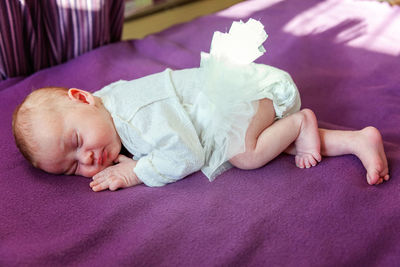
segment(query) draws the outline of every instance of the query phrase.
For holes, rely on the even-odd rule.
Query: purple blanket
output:
[[[0,266],[26,265],[43,266],[65,265],[82,266],[109,266],[120,265],[143,266],[224,266],[399,266],[400,259],[400,8],[374,1],[300,0],[254,0],[241,3],[219,13],[201,18],[138,41],[122,42],[102,47],[61,65],[40,71],[30,76],[11,79],[0,83],[0,189]],[[390,167],[391,180],[379,186],[368,186],[365,177],[365,171],[360,161],[353,155],[326,158],[316,167],[309,169],[296,168],[293,156],[282,155],[260,169],[249,171],[231,169],[211,183],[199,172],[179,182],[160,188],[150,188],[143,185],[114,192],[92,193],[88,179],[74,176],[58,176],[46,174],[29,166],[15,147],[11,131],[11,115],[15,107],[32,89],[52,85],[83,88],[92,92],[117,79],[132,79],[163,70],[167,67],[178,69],[199,66],[200,51],[208,51],[214,30],[226,31],[234,20],[250,18],[260,19],[270,36],[265,44],[268,53],[257,61],[275,66],[290,72],[301,93],[303,106],[315,110],[321,127],[347,129],[357,129],[370,125],[377,127],[382,133]]]

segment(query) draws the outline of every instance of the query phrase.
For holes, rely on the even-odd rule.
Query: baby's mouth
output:
[[[103,165],[106,160],[107,160],[107,153],[105,149],[103,149],[98,159],[97,164],[99,165]]]

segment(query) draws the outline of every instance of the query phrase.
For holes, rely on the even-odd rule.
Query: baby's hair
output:
[[[58,114],[61,108],[60,99],[68,96],[68,89],[61,87],[47,87],[35,90],[26,97],[20,105],[18,105],[13,113],[12,126],[13,133],[16,145],[24,157],[35,166],[35,162],[34,155],[38,148],[33,136],[34,119],[44,114]]]

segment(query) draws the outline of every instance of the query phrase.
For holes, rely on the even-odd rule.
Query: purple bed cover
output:
[[[18,77],[0,83],[0,178],[0,266],[22,265],[51,266],[57,265],[98,266],[130,265],[135,266],[212,266],[216,265],[255,266],[395,266],[400,264],[400,150],[400,9],[377,1],[297,0],[254,0],[240,3],[221,12],[180,25],[141,40],[121,42],[102,47],[61,65],[40,71],[28,77]],[[281,68],[291,73],[301,92],[303,106],[315,110],[321,127],[345,129],[359,129],[371,124],[381,130],[390,166],[391,180],[379,186],[370,186],[366,183],[365,172],[359,160],[352,155],[326,158],[316,167],[302,170],[295,167],[293,156],[281,155],[263,168],[251,171],[230,170],[211,183],[199,172],[179,182],[160,188],[150,188],[143,185],[115,192],[92,193],[87,178],[49,175],[30,167],[16,149],[11,132],[11,115],[17,104],[33,89],[51,85],[80,88],[92,91],[118,79],[132,79],[163,70],[167,67],[178,69],[199,66],[199,51],[208,51],[214,30],[227,31],[232,21],[251,17],[262,21],[269,35],[266,45],[267,53],[257,61]]]

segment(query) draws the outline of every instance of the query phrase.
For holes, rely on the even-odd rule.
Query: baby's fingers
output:
[[[93,181],[90,183],[90,187],[91,187],[93,191],[101,191],[107,189],[108,189],[109,186],[112,180],[111,180],[110,176],[102,174],[99,173],[93,177]]]
[[[91,182],[89,183],[91,184],[89,184],[92,189],[94,187],[97,186],[103,182],[104,181],[95,180]]]
[[[118,188],[122,188],[125,187],[125,183],[121,179],[117,179],[113,181],[112,181],[109,186],[109,190],[112,191],[114,191],[118,189]]]
[[[124,180],[113,177],[107,177],[107,179],[103,178],[103,179],[100,178],[91,182],[90,185],[90,186],[94,192],[95,190],[95,192],[104,190],[109,189],[110,191],[114,191],[118,189],[119,188],[124,188],[125,186]]]
[[[110,182],[107,180],[101,182],[100,183],[96,181],[91,182],[90,185],[93,191],[97,192],[100,191],[108,189],[109,187]]]
[[[107,179],[108,179],[109,175],[107,174],[105,174],[101,172],[99,173],[94,176],[93,176],[92,180],[93,178],[93,182],[96,181],[98,183],[100,183]]]

